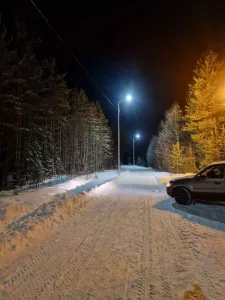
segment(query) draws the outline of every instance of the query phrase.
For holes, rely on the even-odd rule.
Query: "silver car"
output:
[[[175,198],[176,202],[183,205],[187,205],[191,204],[195,200],[200,199],[204,200],[221,201],[225,201],[225,160],[220,162],[212,163],[195,175],[171,180],[169,182],[167,185],[167,194],[170,196]]]

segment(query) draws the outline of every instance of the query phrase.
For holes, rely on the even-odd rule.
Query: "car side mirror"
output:
[[[198,173],[195,178],[196,180],[200,180],[200,175]]]

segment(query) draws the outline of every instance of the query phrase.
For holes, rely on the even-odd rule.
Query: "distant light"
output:
[[[136,134],[135,138],[136,137],[138,140],[140,138],[140,134]]]
[[[127,94],[126,99],[129,103],[132,99],[132,96],[131,95],[128,95]]]

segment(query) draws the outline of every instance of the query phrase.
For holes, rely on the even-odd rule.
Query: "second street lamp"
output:
[[[135,139],[139,139],[140,137],[139,133],[138,135],[137,133],[133,138],[133,166],[135,166]]]
[[[118,177],[120,174],[120,103],[124,101],[125,100],[120,100],[118,103]],[[126,101],[129,102],[132,100],[132,96],[131,95],[127,95],[126,97]]]

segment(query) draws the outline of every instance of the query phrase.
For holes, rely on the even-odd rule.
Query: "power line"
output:
[[[117,110],[116,106],[115,106],[102,90],[99,86],[89,74],[74,54],[66,44],[64,41],[53,26],[52,26],[48,20],[42,12],[37,6],[34,2],[35,1],[31,0],[30,1],[45,21],[47,24],[49,26],[56,36],[65,47],[70,54],[72,56],[82,69],[86,75],[92,82],[97,88],[108,102],[112,105],[115,110]],[[126,132],[129,139],[132,140],[133,140],[125,128],[124,126],[125,132]]]
[[[42,12],[37,6],[34,2],[35,1],[31,0],[30,1],[42,17],[54,33],[56,36],[60,41],[66,48],[70,54],[72,56],[82,69],[86,75],[92,82],[97,88],[108,102],[117,110],[117,109],[115,106],[102,90],[99,86],[89,74],[87,71],[80,62],[74,54],[66,44],[63,39],[54,28],[50,23],[43,13]]]

